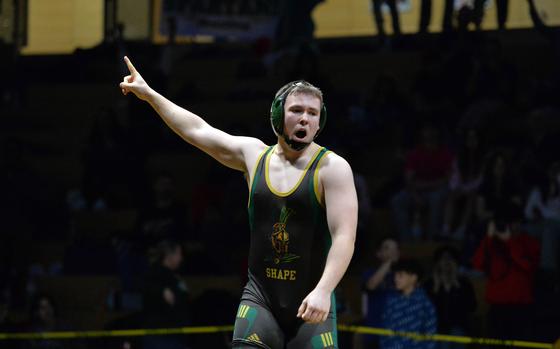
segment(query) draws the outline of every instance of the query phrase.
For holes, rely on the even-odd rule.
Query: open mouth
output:
[[[307,132],[304,130],[300,130],[295,133],[295,135],[296,137],[302,139],[306,137]]]

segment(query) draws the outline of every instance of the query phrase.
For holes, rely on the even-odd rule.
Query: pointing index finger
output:
[[[137,72],[136,68],[135,68],[130,60],[127,56],[124,56],[124,60],[128,68],[131,73],[137,73]]]

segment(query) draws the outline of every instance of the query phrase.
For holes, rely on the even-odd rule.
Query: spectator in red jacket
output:
[[[520,222],[521,212],[516,213],[517,209],[508,209],[503,213],[498,213],[494,219],[489,222],[486,236],[479,246],[473,258],[473,263],[476,268],[485,272],[487,276],[486,293],[486,300],[490,306],[488,314],[488,321],[492,336],[500,338],[519,339],[530,334],[532,306],[534,302],[534,276],[538,266],[540,254],[540,244],[538,240],[520,231]]]
[[[440,141],[441,137],[439,130],[434,126],[427,124],[420,130],[420,143],[407,154],[405,166],[405,187],[392,198],[391,202],[395,223],[399,236],[402,240],[422,238],[430,239],[440,234],[444,204],[448,193],[448,184],[453,162],[453,156],[447,146]],[[427,231],[423,234],[422,229],[424,225],[428,226]],[[426,213],[427,219],[422,218],[422,213]],[[427,224],[421,224],[426,220]]]

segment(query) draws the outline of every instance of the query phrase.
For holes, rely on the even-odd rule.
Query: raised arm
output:
[[[354,251],[354,245],[357,225],[358,209],[357,197],[350,165],[342,158],[335,154],[329,154],[324,164],[320,170],[320,180],[323,185],[324,197],[328,224],[332,242],[327,258],[325,267],[321,278],[316,287],[303,301],[297,314],[306,321],[314,323],[326,320],[330,307],[330,296],[346,271]]]
[[[132,93],[142,100],[148,102],[170,128],[185,140],[208,154],[226,166],[245,172],[249,171],[247,164],[252,164],[256,155],[266,146],[263,142],[255,138],[247,137],[233,136],[213,127],[197,115],[175,104],[149,87],[127,56],[123,58],[131,74],[126,76],[120,84],[121,92],[125,94]]]

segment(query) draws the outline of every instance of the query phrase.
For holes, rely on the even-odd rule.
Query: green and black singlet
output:
[[[331,297],[331,311],[327,320],[323,323],[314,325],[305,323],[295,316],[304,298],[312,291],[319,281],[323,272],[331,240],[326,217],[326,212],[320,201],[320,194],[318,188],[318,171],[322,161],[329,152],[324,148],[319,148],[308,163],[295,186],[289,192],[280,192],[274,189],[269,179],[269,164],[274,147],[268,147],[260,156],[255,167],[250,190],[248,207],[250,227],[249,280],[244,290],[236,320],[233,342],[234,346],[242,344],[265,348],[317,348],[336,348],[336,321],[334,296]]]

